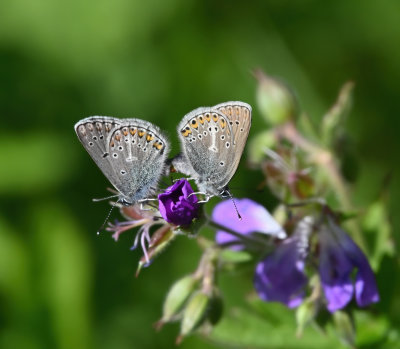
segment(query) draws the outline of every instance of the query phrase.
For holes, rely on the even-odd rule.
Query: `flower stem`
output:
[[[218,230],[224,231],[233,236],[246,243],[254,244],[258,246],[261,244],[263,245],[267,245],[268,243],[266,240],[253,235],[245,235],[241,233],[239,233],[212,220],[208,220],[208,223],[207,223],[210,227],[215,229]]]
[[[347,186],[342,176],[332,153],[332,152],[317,145],[304,138],[302,134],[297,129],[293,122],[289,122],[278,128],[275,131],[278,136],[285,138],[295,145],[297,146],[310,155],[312,160],[324,170],[330,182],[336,193],[339,202],[344,210],[353,210],[354,208],[351,202]],[[351,228],[352,228],[354,238],[361,248],[366,249],[366,244],[359,228],[353,224]]]

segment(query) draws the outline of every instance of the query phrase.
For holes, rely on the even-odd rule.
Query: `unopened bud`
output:
[[[309,175],[305,173],[298,172],[296,173],[290,173],[287,179],[289,188],[290,188],[293,195],[298,199],[303,200],[310,197],[314,195],[314,183],[313,179]]]
[[[291,120],[295,119],[298,113],[298,105],[297,100],[293,92],[282,82],[264,74],[261,70],[256,70],[255,75],[259,83],[257,90],[257,98],[258,106],[262,115],[266,121],[275,126],[279,125]]]
[[[335,328],[340,339],[347,345],[351,347],[354,347],[355,335],[355,330],[354,326],[350,317],[346,312],[342,311],[336,311],[333,315],[333,317]]]
[[[297,308],[296,312],[296,316],[297,330],[296,334],[299,338],[301,336],[303,332],[305,327],[314,319],[318,309],[317,300],[313,299],[307,299]]]
[[[163,314],[162,319],[159,321],[163,323],[174,321],[178,314],[182,309],[185,303],[195,289],[199,281],[192,275],[188,275],[175,282],[169,291],[165,300],[163,307]]]
[[[249,162],[253,165],[259,165],[264,158],[265,160],[265,149],[274,147],[276,143],[276,138],[274,134],[271,130],[267,130],[258,134],[250,140],[248,147]]]
[[[191,333],[201,325],[206,319],[209,308],[210,302],[210,296],[204,293],[199,291],[190,298],[184,311],[181,326],[180,336],[183,337]]]
[[[171,230],[171,226],[169,224],[165,224],[154,232],[154,233],[149,244],[149,248],[144,256],[139,260],[138,267],[136,271],[136,277],[138,276],[142,268],[150,264],[150,262],[162,252],[164,251],[171,241],[175,240],[176,234]]]

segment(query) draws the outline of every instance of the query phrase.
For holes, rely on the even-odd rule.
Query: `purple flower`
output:
[[[281,238],[286,237],[286,234],[282,228],[263,206],[249,199],[243,198],[245,199],[235,199],[238,210],[242,216],[242,220],[238,219],[237,214],[232,204],[231,200],[225,200],[216,205],[213,211],[212,216],[213,221],[234,231],[245,235],[256,232],[264,233]],[[239,241],[239,239],[222,230],[218,230],[216,236],[216,240],[218,244],[222,244]],[[236,249],[241,249],[243,246],[238,245],[233,248]]]
[[[304,260],[298,245],[299,241],[294,237],[287,240],[278,247],[274,252],[267,256],[264,260],[257,264],[254,279],[254,285],[257,292],[261,299],[267,301],[277,301],[286,305],[290,308],[296,307],[302,303],[304,292],[304,287],[307,281],[307,278],[303,271],[304,269]]]
[[[163,193],[158,195],[159,203],[159,210],[163,218],[168,222],[177,225],[186,226],[190,224],[193,218],[197,217],[197,214],[199,206],[197,203],[198,199],[195,195],[188,196],[194,192],[188,181],[184,179],[181,179],[176,182]]]
[[[326,299],[328,303],[327,307],[330,313],[343,308],[352,300],[354,292],[357,304],[361,307],[380,301],[374,274],[365,255],[361,250],[345,232],[328,216],[328,225],[322,228],[319,234],[320,248],[320,255],[319,272]],[[354,284],[352,275],[355,268],[357,271]]]

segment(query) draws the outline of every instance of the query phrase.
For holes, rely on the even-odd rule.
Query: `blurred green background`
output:
[[[168,133],[173,146],[172,155],[178,151],[176,125],[185,113],[199,106],[211,105],[230,100],[242,100],[254,105],[254,122],[250,136],[266,126],[259,116],[255,103],[256,82],[251,73],[254,68],[261,68],[269,74],[281,77],[295,89],[303,107],[316,124],[334,101],[341,84],[350,79],[356,82],[354,107],[347,122],[357,164],[357,180],[354,185],[356,202],[360,207],[377,198],[386,182],[395,233],[399,225],[399,188],[395,175],[399,167],[400,125],[399,111],[400,77],[400,2],[364,0],[327,2],[312,0],[290,1],[187,1],[73,0],[66,2],[50,0],[1,0],[0,5],[0,197],[0,348],[171,348],[179,327],[169,325],[156,335],[152,325],[160,316],[163,299],[168,287],[180,276],[194,270],[200,252],[194,241],[181,238],[136,279],[134,274],[140,254],[129,250],[134,236],[128,232],[116,244],[107,233],[95,236],[109,209],[107,202],[92,203],[90,198],[106,196],[108,183],[81,146],[73,130],[75,121],[90,115],[143,118],[157,124]],[[231,184],[236,197],[250,196],[267,205],[272,201],[267,193],[254,195],[253,184],[262,178],[242,165]],[[223,291],[229,307],[240,303],[240,298],[251,288],[250,273],[223,278]],[[386,294],[400,294],[399,274],[383,272],[378,278]],[[181,348],[219,347],[194,336],[183,342]],[[392,310],[391,322],[399,321],[400,297]],[[320,341],[319,348],[335,347],[337,343],[331,345]],[[274,330],[265,328],[265,336],[271,336]],[[295,336],[290,329],[284,336]],[[383,182],[391,174],[393,181]]]

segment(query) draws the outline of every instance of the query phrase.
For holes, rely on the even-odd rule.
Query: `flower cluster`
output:
[[[354,296],[358,305],[363,307],[380,300],[373,272],[364,254],[354,242],[336,223],[330,213],[326,213],[322,224],[316,225],[311,217],[307,216],[299,222],[292,236],[281,242],[277,248],[255,266],[254,286],[260,298],[266,301],[276,301],[284,304],[291,308],[299,306],[303,301],[308,280],[305,269],[308,260],[319,260],[318,270],[327,305],[327,309],[331,312],[344,308]],[[232,223],[227,202],[217,205],[214,210],[213,219],[218,223],[233,229],[242,234],[270,229],[276,229],[277,225],[272,217],[268,216],[260,205],[247,199],[239,200],[239,206],[246,210],[249,219],[243,225]],[[218,244],[224,243],[233,239],[227,232],[218,231],[216,237]],[[311,235],[315,231],[317,242],[317,248],[314,256],[309,256]],[[351,277],[356,269],[355,280]]]

